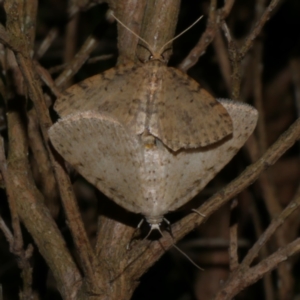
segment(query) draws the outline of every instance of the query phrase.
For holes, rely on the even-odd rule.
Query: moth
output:
[[[136,135],[117,118],[92,110],[69,115],[61,119],[49,129],[49,136],[54,147],[66,161],[72,165],[85,179],[95,186],[108,197],[127,210],[136,213],[142,214],[150,225],[152,230],[159,227],[166,213],[177,209],[189,201],[204,188],[211,179],[226,165],[244,144],[252,133],[256,125],[258,116],[257,110],[247,104],[226,100],[217,101],[226,110],[232,121],[233,131],[232,135],[216,144],[195,149],[181,150],[175,152],[167,148],[160,139],[153,138],[151,134]]]
[[[100,74],[96,75],[70,87],[59,96],[55,103],[54,108],[61,117],[65,117],[71,114],[91,111],[112,116],[136,135],[149,134],[157,138],[170,149],[174,151],[181,149],[190,149],[207,146],[223,139],[231,134],[233,130],[232,121],[228,113],[222,104],[185,73],[175,68],[167,66],[163,55],[167,45],[176,38],[168,42],[156,53],[146,41],[139,37],[149,51],[149,58],[145,61],[136,63],[132,62],[117,66]],[[127,27],[115,17],[123,26]]]

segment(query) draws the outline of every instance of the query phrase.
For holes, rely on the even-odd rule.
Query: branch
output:
[[[267,258],[255,266],[246,270],[239,270],[232,275],[233,280],[225,284],[217,294],[214,300],[230,300],[242,290],[246,287],[256,282],[266,274],[274,269],[281,263],[285,261],[290,257],[300,252],[300,237],[286,246],[278,250]]]
[[[68,177],[67,173],[60,163],[55,159],[49,145],[48,130],[52,124],[47,107],[45,103],[42,90],[32,61],[24,40],[24,34],[19,26],[21,24],[16,24],[15,19],[10,19],[10,16],[20,16],[20,12],[16,10],[17,6],[13,5],[8,8],[6,5],[6,11],[10,26],[9,30],[12,35],[18,37],[20,41],[23,41],[21,51],[16,54],[19,65],[28,89],[29,95],[33,102],[36,110],[44,141],[47,146],[48,151],[51,162],[54,167],[57,182],[60,192],[68,222],[75,244],[78,250],[78,254],[81,260],[83,270],[89,281],[99,281],[95,277],[92,269],[92,265],[95,259],[93,252],[86,234],[69,177]]]
[[[229,14],[235,1],[236,0],[229,0],[225,1],[224,7],[216,11],[217,1],[215,0],[211,0],[210,5],[209,11],[209,15],[205,32],[202,35],[196,46],[192,49],[186,58],[179,64],[178,68],[185,72],[197,63],[200,57],[205,53],[206,49],[210,44],[213,40],[218,30],[219,25]]]

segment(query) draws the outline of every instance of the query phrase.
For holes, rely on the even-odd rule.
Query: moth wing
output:
[[[166,174],[170,180],[166,181],[165,196],[166,207],[170,211],[175,210],[185,204],[201,191],[208,183],[233,157],[244,144],[255,129],[258,117],[258,113],[256,109],[248,105],[243,103],[225,100],[218,101],[226,108],[233,122],[233,133],[230,138],[215,145],[207,147],[203,149],[190,150],[182,151],[176,154],[168,156],[170,162],[166,170]]]
[[[49,129],[49,137],[54,147],[63,158],[69,163],[88,181],[94,185],[108,197],[124,208],[132,212],[140,213],[139,200],[143,201],[143,193],[140,181],[140,169],[142,158],[138,142],[133,136],[128,134],[127,130],[118,122],[106,115],[103,115],[89,111],[82,113],[74,114],[60,120]]]
[[[182,148],[187,149],[207,146],[221,140],[233,132],[232,121],[228,113],[221,103],[200,86],[197,82],[181,71],[177,69],[169,67],[164,67],[162,89],[156,99],[155,110],[153,110],[150,121],[150,132],[157,137],[169,148],[176,151]]]
[[[144,91],[143,85],[136,85],[143,76],[143,67],[132,63],[127,63],[129,64],[117,66],[102,73],[88,78],[72,86],[65,91],[57,99],[54,105],[56,112],[62,117],[72,114],[87,111],[93,111],[108,114],[114,117],[123,124],[130,128],[135,134],[141,134],[144,130],[146,114],[145,115],[146,99],[143,95]]]

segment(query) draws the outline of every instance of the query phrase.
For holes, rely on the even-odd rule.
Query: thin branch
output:
[[[239,47],[237,46],[237,42],[231,37],[230,31],[225,22],[225,21],[221,22],[223,31],[226,38],[228,42],[228,48],[229,58],[231,62],[232,66],[232,93],[231,97],[233,100],[237,100],[240,98],[241,76],[241,62],[244,58],[247,53],[252,46],[254,41],[261,31],[263,27],[267,21],[270,17],[273,11],[278,5],[281,0],[272,0],[268,7],[265,10],[261,18],[257,22],[254,28],[244,41],[243,46]]]
[[[13,235],[10,230],[5,223],[2,217],[0,215],[0,228],[2,231],[6,239],[9,244],[11,249],[13,249],[13,244],[14,240]]]
[[[228,93],[229,95],[231,91],[231,67],[226,47],[221,34],[219,30],[218,30],[213,41],[213,45],[219,64],[222,76],[224,80]]]
[[[77,40],[77,35],[79,20],[79,13],[73,15],[71,19],[69,19],[66,28],[65,47],[64,51],[63,60],[65,63],[69,63],[74,57],[76,52]]]
[[[98,41],[93,34],[87,38],[87,39],[75,56],[71,62],[66,65],[66,69],[56,78],[55,82],[56,86],[62,89],[64,89],[66,85],[66,84],[70,79],[70,78],[74,76],[81,67],[86,61],[91,53],[96,47],[98,45]]]
[[[229,253],[229,257],[230,262],[229,264],[231,273],[232,272],[233,272],[237,269],[239,264],[238,257],[238,232],[237,213],[237,209],[238,203],[237,199],[234,199],[231,204],[231,222],[229,232],[230,236]]]
[[[192,49],[186,58],[179,64],[178,68],[185,72],[197,63],[200,57],[205,53],[206,49],[213,40],[217,32],[219,24],[223,23],[222,22],[229,14],[235,1],[231,0],[226,1],[223,8],[216,10],[217,1],[211,0],[210,5],[209,11],[209,15],[205,32],[202,35],[196,46]]]
[[[107,54],[105,55],[101,55],[89,58],[86,62],[86,64],[91,64],[95,63],[99,61],[103,61],[108,60],[114,57],[114,55],[112,54]],[[48,74],[53,74],[59,72],[63,71],[62,70],[67,68],[67,64],[61,64],[63,65],[59,65],[52,67],[46,70],[50,73]]]
[[[13,179],[7,182],[11,185],[14,195],[18,200],[17,202],[18,210],[23,222],[35,241],[39,249],[52,271],[57,281],[58,287],[64,296],[71,298],[71,296],[77,287],[75,283],[80,283],[80,275],[67,249],[64,241],[56,225],[44,204],[42,196],[36,188],[31,176],[30,168],[28,162],[28,158],[27,139],[22,119],[19,114],[23,110],[10,112],[7,114],[9,133],[10,148],[9,157],[9,171]],[[44,134],[51,123],[45,103],[43,100],[40,84],[33,70],[33,66],[30,58],[29,47],[25,38],[26,34],[21,30],[19,21],[21,13],[18,9],[23,7],[20,2],[10,1],[5,3],[5,8],[7,15],[7,22],[8,30],[13,37],[18,40],[19,48],[17,52],[19,65],[22,65],[21,71],[28,85],[30,95],[33,95],[32,99],[36,101],[37,114],[40,119],[41,128]],[[40,102],[36,99],[39,95],[40,97]],[[45,240],[51,241],[51,243],[45,243]],[[60,253],[59,258],[56,253]]]
[[[278,250],[267,258],[255,266],[246,270],[239,270],[232,275],[233,280],[226,283],[218,293],[214,299],[215,300],[230,300],[242,290],[256,282],[260,279],[267,273],[271,271],[277,267],[281,263],[285,261],[290,257],[300,252],[300,237],[286,246]]]
[[[300,194],[298,194],[297,198],[290,202],[288,206],[282,211],[280,215],[273,219],[271,223],[268,227],[266,231],[262,234],[253,246],[249,251],[244,259],[241,264],[242,265],[240,266],[245,268],[249,266],[257,255],[260,250],[266,243],[274,233],[277,229],[277,228],[281,226],[290,215],[299,208],[300,204]]]
[[[60,206],[59,199],[59,195],[56,182],[50,160],[49,161],[48,153],[45,147],[39,128],[35,109],[31,109],[27,114],[28,120],[28,137],[29,145],[34,156],[39,174],[38,180],[40,188],[45,198],[45,202],[50,211],[54,219],[58,216]]]
[[[36,51],[34,55],[34,57],[37,61],[38,60],[44,56],[44,55],[52,44],[55,39],[57,38],[58,34],[58,29],[56,28],[52,28],[48,33],[42,42],[39,47]]]
[[[262,227],[258,209],[257,208],[254,200],[251,196],[251,205],[250,210],[251,208],[251,213],[252,221],[254,225],[256,236],[257,237],[261,236],[263,232]],[[275,297],[275,292],[273,287],[271,274],[266,274],[263,279],[264,283],[264,291],[266,300],[273,300]],[[266,258],[269,254],[269,252],[265,244],[261,249],[259,253],[259,257],[261,261],[262,260]],[[249,191],[248,194],[250,194]]]
[[[260,41],[256,41],[254,45],[254,69],[253,84],[255,107],[258,109],[260,118],[259,118],[257,127],[260,153],[264,153],[267,148],[267,141],[263,102],[262,81],[262,71],[263,67],[262,62],[262,57],[263,47]],[[263,195],[266,206],[271,217],[272,218],[276,217],[280,212],[281,208],[280,202],[277,196],[277,191],[271,176],[271,173],[267,171],[259,178],[259,182]],[[282,282],[279,293],[282,295],[279,299],[285,299],[285,295],[290,293],[294,286],[293,280],[293,276],[289,267],[284,263],[279,266],[278,271],[278,280]],[[287,236],[282,228],[275,233],[276,247],[283,247],[288,243]],[[257,6],[259,11],[264,10],[264,0],[258,2]]]
[[[8,171],[7,164],[5,156],[4,147],[4,142],[2,137],[0,137],[0,170],[6,186],[6,192],[8,196],[8,200],[11,216],[13,232],[14,237],[13,240],[13,244],[10,244],[12,253],[21,253],[23,246],[23,240],[20,223],[16,202],[17,200],[15,193],[13,192],[13,188],[10,182],[12,182],[13,178]]]
[[[13,36],[18,37],[22,46],[16,56],[23,76],[28,88],[29,95],[33,102],[35,107],[43,136],[53,166],[63,202],[68,221],[78,253],[81,259],[83,268],[87,276],[91,281],[96,280],[92,269],[92,265],[95,258],[85,231],[70,180],[66,172],[59,162],[55,159],[49,146],[48,131],[52,123],[47,107],[46,107],[40,83],[37,79],[37,76],[34,65],[28,52],[24,38],[24,34],[18,24],[14,23],[14,19],[8,18],[11,16],[18,16],[20,11],[16,10],[17,6],[13,5],[11,6],[5,7],[9,22],[13,24],[8,28]]]
[[[259,20],[256,24],[252,31],[247,37],[239,51],[239,60],[243,59],[246,54],[252,46],[254,41],[260,33],[265,24],[270,18],[275,8],[279,5],[282,0],[272,0],[269,5],[265,10],[263,14]]]
[[[18,257],[18,265],[21,270],[23,281],[23,288],[22,295],[21,299],[29,299],[33,296],[32,285],[32,269],[31,264],[29,260],[33,251],[33,247],[29,244],[28,249],[32,250],[29,252],[23,250],[23,239],[20,224],[16,200],[17,198],[15,194],[12,189],[12,185],[9,181],[13,180],[13,176],[10,176],[7,166],[4,150],[4,142],[2,137],[0,137],[0,168],[4,181],[5,181],[11,215],[12,222],[12,226],[14,231],[14,237],[0,216],[0,227],[5,235],[9,243],[10,247],[10,251]]]

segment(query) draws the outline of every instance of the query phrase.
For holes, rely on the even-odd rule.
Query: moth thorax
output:
[[[159,229],[161,224],[163,220],[163,216],[154,216],[156,217],[150,216],[152,217],[148,216],[145,216],[146,220],[149,224],[151,227],[151,232],[154,229]]]

